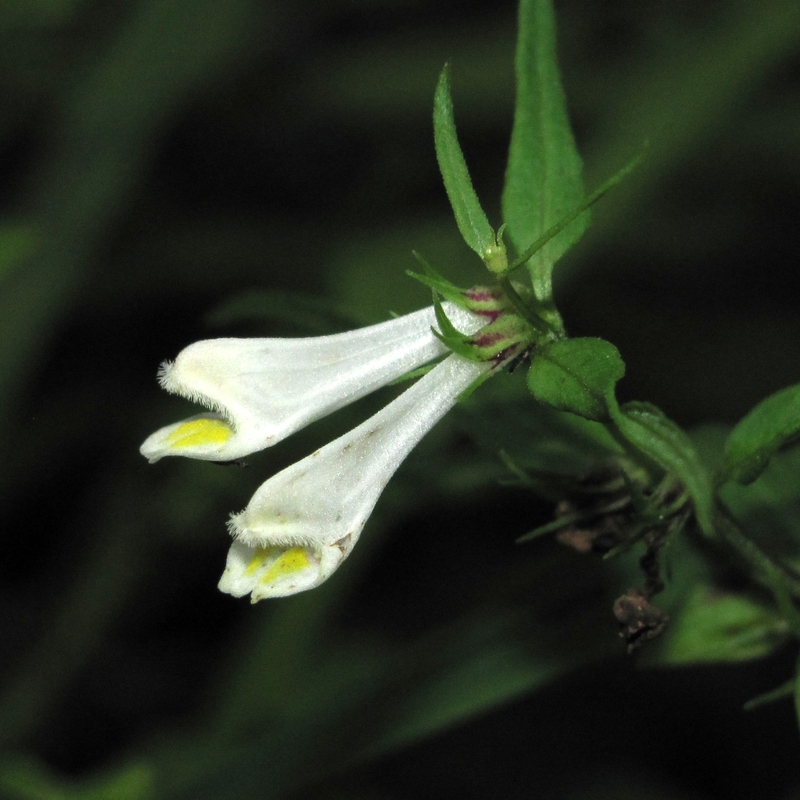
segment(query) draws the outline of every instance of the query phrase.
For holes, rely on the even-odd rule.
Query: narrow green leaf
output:
[[[467,337],[456,328],[447,316],[443,308],[440,300],[438,296],[434,296],[434,307],[436,319],[439,326],[439,331],[443,339],[452,339],[463,340]]]
[[[512,375],[509,379],[490,381],[478,397],[469,419],[469,432],[487,452],[503,451],[506,466],[513,462],[529,481],[535,482],[537,490],[557,502],[563,498],[564,492],[560,483],[552,496],[545,490],[560,476],[584,475],[596,466],[597,462],[620,454],[621,448],[608,431],[607,426],[569,413],[559,412],[549,406],[530,402],[530,394],[525,382]],[[513,398],[508,395],[509,390],[514,392]]]
[[[45,765],[34,759],[22,756],[5,756],[0,762],[0,794],[8,800],[109,800],[148,800],[155,796],[155,792],[152,768],[144,764],[132,763],[112,771],[101,773],[79,780],[54,774]]]
[[[5,280],[20,265],[33,255],[39,243],[39,237],[34,227],[23,223],[5,221],[0,224],[0,281]]]
[[[457,136],[450,89],[449,72],[449,65],[445,65],[438,82],[434,100],[434,134],[436,154],[446,191],[456,218],[459,229],[467,245],[483,259],[487,250],[495,245],[495,235],[475,193]]]
[[[648,403],[628,402],[620,408],[612,391],[608,392],[607,398],[609,414],[620,433],[637,449],[667,472],[674,474],[684,485],[692,498],[698,523],[703,531],[710,536],[713,532],[712,517],[712,493],[710,477],[691,440],[682,429],[666,417],[660,409]]]
[[[424,274],[416,273],[407,269],[406,274],[427,286],[446,299],[463,308],[467,307],[466,300],[463,290],[451,282],[433,268],[421,254],[414,250],[413,254],[423,268]]]
[[[432,329],[434,335],[453,352],[469,360],[475,360],[476,352],[475,346],[468,341],[469,337],[457,330],[446,314],[439,299],[435,295],[434,300],[435,315],[440,330]]]
[[[411,380],[415,380],[418,378],[423,376],[432,370],[436,364],[429,364],[411,371],[390,382],[388,385],[397,385]]]
[[[458,400],[459,403],[463,403],[471,397],[475,391],[493,376],[493,372],[489,370],[484,372],[477,378],[459,395]]]
[[[580,204],[547,230],[521,253],[507,268],[501,275],[506,276],[524,264],[536,253],[581,215],[597,202],[609,191],[631,173],[641,163],[644,153],[640,153],[610,178],[584,199]]]
[[[516,543],[521,544],[558,531],[584,519],[585,515],[579,512],[575,512],[558,518],[539,526],[531,531],[517,538]]]
[[[718,476],[718,484],[733,480],[743,484],[750,484],[763,472],[773,454],[784,445],[800,437],[800,383],[782,390],[765,399],[754,408],[734,427],[725,444],[723,463]]]
[[[537,348],[528,376],[528,386],[536,399],[561,411],[568,411],[591,420],[600,421],[608,419],[606,395],[625,374],[625,365],[616,347],[607,341],[597,338],[578,338],[558,341]]]
[[[763,706],[794,695],[796,678],[793,678],[788,681],[773,689],[759,695],[746,702],[743,706],[743,711],[751,711]]]
[[[512,242],[520,253],[581,204],[584,197],[581,160],[576,148],[570,127],[556,58],[555,27],[551,0],[521,0],[516,58],[517,89],[515,112],[502,206],[504,218]],[[549,300],[552,295],[551,276],[553,265],[582,235],[589,223],[589,212],[582,214],[534,254],[529,263],[535,291],[540,300]]]

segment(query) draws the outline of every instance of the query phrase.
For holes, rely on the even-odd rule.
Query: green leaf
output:
[[[35,252],[40,240],[34,227],[26,224],[7,221],[3,221],[0,225],[0,281],[5,280],[16,268],[24,263],[26,259],[32,256]]]
[[[385,727],[367,746],[366,755],[373,758],[447,729],[464,720],[502,705],[517,697],[549,683],[578,665],[593,661],[606,649],[605,643],[590,642],[583,653],[536,653],[526,650],[523,643],[508,635],[513,629],[508,620],[502,621],[487,615],[487,619],[461,631],[448,642],[448,651],[436,673],[419,675],[414,682],[413,691],[405,692],[399,687],[394,693],[395,705]],[[531,628],[538,633],[536,623],[531,623]]]
[[[559,341],[537,348],[528,376],[528,385],[535,398],[541,402],[562,411],[568,411],[591,420],[602,421],[608,418],[605,396],[625,374],[625,366],[616,347],[607,341],[597,338],[577,338]]]
[[[684,485],[692,498],[698,523],[703,531],[710,536],[713,532],[712,517],[713,500],[710,477],[691,440],[682,429],[666,417],[660,409],[648,403],[630,402],[620,407],[613,393],[609,391],[607,398],[609,413],[619,431],[633,446],[667,472],[675,475]]]
[[[0,762],[0,794],[9,800],[108,800],[148,800],[154,796],[154,783],[152,769],[144,764],[133,763],[114,771],[101,773],[81,780],[57,776],[37,760],[20,756],[5,756]]]
[[[549,229],[581,204],[584,197],[581,160],[576,148],[570,127],[556,59],[555,30],[551,0],[522,0],[520,5],[516,58],[517,94],[508,165],[502,202],[504,218],[511,241],[519,252],[523,252]],[[538,251],[529,262],[535,293],[540,300],[549,300],[552,295],[551,274],[554,263],[580,238],[588,226],[590,217],[588,211],[572,222]]]
[[[746,702],[743,706],[743,710],[750,711],[794,695],[796,678],[793,678],[788,681],[773,689],[759,695]]]
[[[800,383],[782,390],[765,399],[754,408],[734,427],[725,444],[723,463],[718,476],[718,484],[733,480],[743,484],[750,484],[763,472],[773,454],[784,445],[796,439],[800,433]]]
[[[589,195],[583,199],[581,203],[549,228],[512,262],[502,274],[504,276],[512,272],[521,266],[579,217],[587,211],[607,193],[639,166],[644,156],[643,152],[636,156],[627,164]]]
[[[433,369],[436,365],[435,363],[429,364],[411,371],[390,382],[388,385],[392,386],[407,382],[407,381],[414,380],[425,375]]]
[[[483,259],[487,251],[496,245],[495,235],[475,193],[457,136],[454,118],[449,79],[449,65],[445,65],[438,82],[434,100],[434,137],[437,158],[447,194],[454,212],[459,229],[466,243]]]
[[[447,316],[443,308],[440,300],[438,296],[434,295],[434,307],[436,319],[439,326],[439,332],[434,331],[442,341],[449,340],[455,340],[462,341],[467,337],[456,328]]]
[[[486,455],[496,464],[499,451],[503,453],[501,460],[516,465],[519,474],[560,474],[566,476],[583,475],[596,466],[597,462],[620,454],[622,449],[609,432],[608,426],[537,403],[532,403],[526,375],[519,369],[503,379],[488,381],[472,402],[462,413],[471,436]],[[558,496],[552,496],[554,503],[563,498],[563,491],[559,491]]]
[[[660,662],[669,664],[742,661],[761,657],[773,651],[786,640],[787,627],[780,618],[765,607],[746,596],[720,593],[707,585],[696,588],[675,619],[664,641]]]
[[[771,553],[786,559],[795,560],[800,549],[800,482],[796,479],[800,471],[800,448],[792,448],[775,454],[758,480],[746,485],[731,481],[719,487],[718,496],[733,516],[756,541]]]
[[[536,560],[524,573],[532,592],[551,581],[554,569],[570,579],[555,583],[562,613],[541,620],[529,609],[496,602],[496,584],[491,578],[476,597],[475,608],[465,610],[458,619],[401,641],[393,633],[369,635],[368,642],[324,642],[324,655],[316,660],[305,658],[289,666],[275,647],[275,637],[257,637],[260,647],[248,656],[246,676],[227,740],[207,735],[195,743],[159,744],[159,755],[165,767],[164,784],[182,781],[177,791],[165,793],[170,798],[229,800],[254,797],[304,797],[324,780],[465,722],[544,686],[573,669],[606,658],[618,649],[615,638],[607,634],[603,604],[585,604],[585,597],[599,590],[601,577],[590,565],[577,566],[566,551],[557,551],[554,559]],[[297,633],[309,645],[323,640],[295,627],[304,617],[285,613],[287,625],[278,629]],[[251,677],[259,667],[276,672],[282,691]],[[313,753],[313,769],[309,770],[309,753]],[[254,692],[259,702],[247,704]],[[188,775],[185,764],[194,766]]]
[[[576,512],[555,519],[536,528],[521,536],[516,539],[516,543],[520,544],[528,542],[561,530],[572,525],[586,518],[583,514]]]
[[[469,360],[476,360],[476,349],[474,345],[469,342],[469,337],[457,330],[447,316],[438,297],[434,297],[434,303],[436,319],[439,326],[439,331],[432,329],[434,335],[453,352]]]

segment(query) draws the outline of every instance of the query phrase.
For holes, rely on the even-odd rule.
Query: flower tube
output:
[[[224,338],[201,341],[186,347],[173,362],[163,363],[158,376],[162,388],[205,406],[210,411],[167,426],[148,437],[139,450],[152,463],[167,455],[179,455],[214,461],[234,460],[268,447],[315,420],[387,384],[406,373],[447,352],[447,347],[435,337],[431,328],[437,323],[433,306],[395,319],[341,334],[303,338]],[[485,320],[447,301],[443,305],[449,318],[467,333],[476,332]]]
[[[492,367],[491,363],[470,361],[452,354],[392,402],[356,428],[266,481],[257,491],[244,511],[231,517],[229,525],[235,539],[228,554],[226,567],[219,584],[220,590],[237,597],[250,594],[252,603],[268,597],[281,597],[316,587],[330,576],[351,551],[388,480],[417,443],[456,402],[460,394]]]

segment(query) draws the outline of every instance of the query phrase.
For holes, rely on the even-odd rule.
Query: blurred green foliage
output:
[[[155,367],[192,340],[215,335],[309,335],[382,319],[428,303],[427,291],[404,274],[415,248],[460,286],[482,280],[482,264],[462,245],[436,168],[430,107],[439,70],[450,58],[461,145],[489,219],[497,220],[512,120],[516,3],[399,1],[312,3],[193,0],[53,0],[0,5],[0,443],[3,531],[0,687],[0,793],[11,798],[288,797],[320,798],[481,797],[597,798],[796,797],[796,734],[789,703],[741,714],[742,703],[783,681],[796,653],[782,646],[766,593],[731,602],[744,578],[734,562],[710,573],[691,542],[665,554],[671,576],[663,605],[679,623],[643,660],[660,668],[638,673],[625,661],[609,607],[635,577],[635,557],[595,562],[545,539],[517,549],[515,539],[550,519],[553,506],[538,497],[537,473],[578,471],[613,445],[595,423],[536,408],[519,373],[486,385],[429,435],[386,491],[358,549],[335,578],[310,594],[252,608],[215,591],[227,547],[224,522],[269,475],[361,420],[396,388],[322,421],[239,469],[176,461],[147,468],[136,447],[157,426],[185,415],[186,404],[157,391]],[[650,399],[683,424],[733,423],[771,392],[799,381],[800,279],[795,219],[800,208],[800,5],[795,0],[556,2],[560,66],[590,189],[650,140],[645,163],[593,211],[594,225],[553,276],[569,333],[609,339],[628,364],[618,396]],[[726,485],[722,497],[765,546],[791,558],[800,536],[797,451],[786,451],[749,487]],[[696,661],[698,640],[741,666],[662,667]],[[704,430],[694,439],[704,457],[719,459],[725,436]]]

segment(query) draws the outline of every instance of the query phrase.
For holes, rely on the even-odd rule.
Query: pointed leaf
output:
[[[516,56],[517,91],[515,113],[503,201],[503,212],[509,235],[518,252],[522,252],[580,204],[584,197],[581,160],[576,148],[570,127],[556,59],[554,18],[551,0],[521,0],[519,16],[519,32]],[[590,223],[587,211],[573,221],[535,254],[528,262],[537,296],[543,301],[552,297],[551,276],[553,264],[579,239]]]
[[[457,136],[454,118],[449,79],[449,65],[445,65],[439,79],[434,98],[434,134],[437,159],[448,196],[460,231],[466,243],[482,258],[490,248],[496,246],[494,233],[475,193]]]
[[[470,341],[470,337],[456,329],[445,312],[439,299],[435,297],[434,303],[436,318],[440,330],[432,329],[434,336],[453,352],[460,356],[469,360],[477,360],[477,349]]]
[[[406,274],[427,286],[446,299],[463,308],[467,307],[464,291],[448,280],[430,265],[430,263],[419,253],[415,251],[413,254],[423,268],[424,274],[416,273],[407,269]]]
[[[521,544],[561,530],[564,528],[572,526],[577,522],[581,521],[585,517],[578,512],[559,517],[532,530],[516,539],[516,544]]]
[[[142,763],[131,763],[111,771],[107,771],[79,780],[56,775],[42,763],[28,757],[7,755],[0,762],[0,794],[8,800],[109,800],[143,800],[154,797],[154,781],[152,768]]]
[[[703,531],[710,536],[713,532],[712,515],[712,493],[710,477],[692,442],[684,431],[664,415],[660,409],[648,403],[630,402],[620,407],[610,391],[607,398],[609,412],[613,421],[623,436],[636,448],[667,472],[674,474],[683,484],[692,498],[698,523]]]
[[[561,411],[568,411],[591,420],[600,421],[608,419],[605,396],[625,374],[625,366],[616,347],[607,341],[597,338],[578,338],[559,341],[537,348],[528,376],[529,388],[536,399]]]
[[[759,695],[746,702],[743,706],[743,711],[750,711],[794,695],[795,687],[795,677],[773,689]]]
[[[631,173],[641,162],[644,156],[643,152],[636,156],[589,195],[584,198],[581,203],[549,228],[524,251],[515,258],[502,275],[507,275],[528,261],[535,254],[588,210],[609,191]]]
[[[743,484],[750,484],[763,472],[773,454],[784,445],[800,437],[800,383],[782,390],[765,399],[747,414],[734,428],[726,441],[722,466],[719,473],[718,483],[733,480]]]

